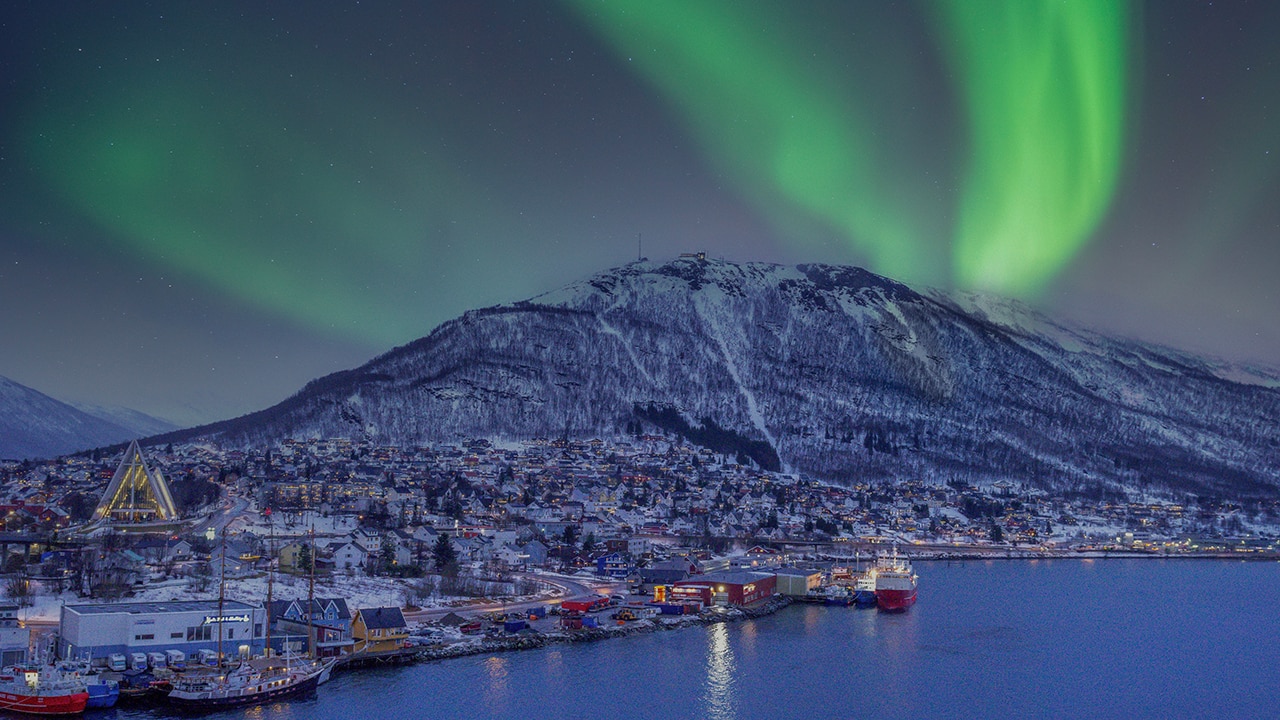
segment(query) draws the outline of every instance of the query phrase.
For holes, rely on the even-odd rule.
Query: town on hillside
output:
[[[1242,504],[1204,497],[1165,497],[1146,492],[1096,491],[1054,498],[1026,483],[1003,481],[977,486],[955,479],[833,483],[762,470],[748,462],[661,435],[635,435],[619,440],[538,440],[503,444],[481,439],[407,449],[345,439],[287,441],[257,452],[195,444],[69,456],[45,462],[10,462],[1,466],[0,584],[8,602],[0,611],[0,652],[8,663],[35,651],[152,667],[168,652],[194,657],[293,649],[348,659],[397,657],[413,645],[409,634],[414,623],[450,623],[454,633],[479,630],[478,611],[526,630],[557,610],[556,632],[593,626],[592,612],[631,601],[613,614],[619,625],[672,608],[751,607],[777,596],[854,598],[848,570],[892,547],[906,558],[1162,556],[1274,557],[1280,509],[1275,503]],[[139,632],[141,617],[154,618],[158,628]]]

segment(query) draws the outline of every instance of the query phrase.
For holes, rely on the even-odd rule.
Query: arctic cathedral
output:
[[[94,513],[93,520],[97,523],[118,527],[139,526],[177,521],[178,516],[177,510],[164,477],[159,471],[148,466],[136,441],[132,441]]]

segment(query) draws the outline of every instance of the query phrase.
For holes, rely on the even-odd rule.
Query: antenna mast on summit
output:
[[[637,233],[637,237],[638,253],[637,257],[638,261],[643,261],[642,246],[642,233]]]

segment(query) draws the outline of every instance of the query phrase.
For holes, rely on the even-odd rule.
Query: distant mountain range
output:
[[[77,407],[57,400],[6,378],[0,376],[0,459],[35,459],[48,458],[174,430],[177,426],[134,410],[83,405]]]
[[[1015,302],[976,295],[921,292],[858,268],[826,265],[785,266],[684,257],[668,263],[635,262],[527,301],[467,312],[423,337],[355,369],[320,378],[274,407],[243,417],[155,438],[155,443],[208,438],[232,445],[257,445],[290,437],[339,436],[403,443],[476,437],[505,438],[615,436],[658,428],[766,468],[795,471],[840,482],[916,478],[988,482],[1008,478],[1061,492],[1098,493],[1139,486],[1178,492],[1239,496],[1275,496],[1280,480],[1280,373],[1206,361],[1175,350],[1105,336],[1052,321]]]

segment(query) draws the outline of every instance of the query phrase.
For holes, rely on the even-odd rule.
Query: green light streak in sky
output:
[[[144,67],[112,70],[106,79],[68,74],[61,81],[77,88],[62,94],[74,101],[44,105],[26,121],[27,152],[46,182],[80,213],[141,261],[139,273],[176,270],[303,326],[383,347],[422,335],[428,327],[423,318],[432,300],[448,292],[438,274],[463,251],[475,258],[485,251],[466,240],[501,230],[469,223],[466,236],[456,236],[453,219],[485,217],[478,209],[484,193],[474,193],[429,150],[430,133],[408,129],[395,113],[349,87],[337,89],[341,103],[301,102],[284,87],[264,82],[192,83],[193,70]]]
[[[728,169],[731,180],[778,222],[799,209],[839,231],[881,271],[903,278],[921,278],[922,263],[933,262],[922,254],[920,211],[908,211],[909,200],[892,189],[893,158],[884,156],[862,111],[848,102],[848,78],[824,75],[800,61],[813,54],[786,36],[787,18],[736,2],[689,2],[685,0],[566,0],[610,41],[619,55],[675,105],[713,161]]]
[[[675,0],[568,0],[608,38],[618,52],[679,109],[713,159],[727,167],[752,200],[777,216],[800,209],[838,229],[880,272],[906,279],[931,278],[928,266],[938,255],[922,217],[938,209],[924,206],[900,180],[914,171],[909,141],[886,147],[886,134],[873,122],[892,123],[894,118],[878,118],[875,100],[853,87],[855,68],[843,71],[844,77],[825,76],[800,62],[812,48],[786,36],[796,25],[749,4]],[[1119,171],[1124,119],[1127,30],[1127,6],[1110,0],[1073,0],[1066,2],[943,0],[941,26],[951,45],[967,113],[969,140],[951,253],[955,284],[1018,295],[1033,294],[1065,266],[1088,240],[1110,203]],[[886,57],[875,73],[897,73],[899,58]],[[875,28],[851,27],[850,31],[875,32]],[[945,118],[932,131],[946,132]]]
[[[967,105],[971,137],[971,159],[963,186],[953,255],[957,283],[1009,294],[1031,294],[1043,286],[1086,244],[1109,205],[1119,174],[1124,125],[1128,13],[1125,5],[1109,0],[1072,0],[1065,2],[946,0],[941,3],[944,30],[951,42]]]

